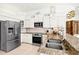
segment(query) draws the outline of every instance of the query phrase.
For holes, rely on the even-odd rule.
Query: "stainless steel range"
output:
[[[42,34],[38,33],[34,33],[36,34],[33,34],[32,39],[32,43],[42,44]]]

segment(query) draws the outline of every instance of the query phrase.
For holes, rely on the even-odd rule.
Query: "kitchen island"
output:
[[[62,36],[58,34],[58,35],[56,35],[55,36],[49,33],[47,34],[47,32],[46,31],[47,29],[44,29],[44,30],[42,28],[36,28],[36,30],[34,29],[33,30],[31,29],[29,30],[29,27],[26,32],[22,32],[23,36],[27,34],[28,36],[25,36],[30,38],[25,38],[25,40],[27,40],[28,39],[29,40],[30,39],[30,41],[32,41],[32,36],[33,34],[38,33],[42,34],[42,43],[41,46],[39,46],[39,49],[37,50],[37,52],[44,53],[44,54],[49,54],[49,55],[67,55],[68,53],[69,55],[77,55],[78,54],[78,51],[76,50],[76,48],[78,49],[78,47],[79,45],[77,45],[77,48],[75,44],[74,44],[71,41],[74,41],[69,39],[70,38],[70,36],[66,36],[67,38],[66,39],[63,39],[63,36]],[[63,50],[55,49],[54,48],[48,48],[48,47],[46,47],[46,43],[47,43],[48,39],[54,38],[53,39],[58,39],[58,40],[61,40],[63,44]],[[29,44],[32,44],[32,42],[29,43]],[[27,44],[29,41],[28,42],[26,41]],[[74,43],[76,43],[74,42]],[[71,53],[71,52],[73,52]],[[23,38],[24,39],[24,38]],[[76,48],[75,48],[76,47]],[[68,49],[67,49],[68,48]]]

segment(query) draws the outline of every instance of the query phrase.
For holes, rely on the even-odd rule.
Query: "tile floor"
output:
[[[0,51],[0,55],[38,55],[40,53],[38,52],[37,52],[39,48],[40,47],[29,44],[22,43],[21,46],[20,46],[17,48],[7,53],[2,51]]]
[[[21,46],[20,46],[17,48],[9,52],[6,52],[0,51],[0,55],[68,55],[62,50],[53,49],[42,47],[41,47],[29,44],[23,43],[22,42]],[[39,51],[39,52],[38,53],[38,51]]]

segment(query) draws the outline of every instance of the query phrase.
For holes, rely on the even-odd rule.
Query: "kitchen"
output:
[[[5,20],[14,21],[18,21],[21,25],[21,34],[20,32],[21,36],[20,34],[21,45],[15,49],[10,52],[5,53],[5,52],[0,51],[0,54],[25,54],[25,55],[32,54],[40,55],[41,54],[56,55],[67,55],[70,53],[66,53],[69,51],[66,52],[66,50],[70,49],[71,47],[70,43],[69,45],[70,40],[69,43],[66,36],[66,18],[67,20],[66,16],[69,11],[74,10],[75,10],[76,7],[79,6],[79,4],[48,4],[50,3],[44,4],[30,4],[32,3],[26,4],[28,3],[24,4],[20,4],[14,3],[16,4],[0,4],[0,8],[1,6],[0,10],[1,14],[0,15],[1,20],[7,21]],[[78,50],[77,52],[74,48],[72,48],[75,52],[71,54],[78,54]],[[65,45],[66,47],[68,43],[68,48],[68,49],[66,49]],[[22,8],[23,6],[23,10]]]

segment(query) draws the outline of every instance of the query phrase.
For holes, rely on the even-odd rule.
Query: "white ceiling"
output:
[[[0,10],[8,10],[8,11],[12,11],[12,12],[28,12],[28,11],[39,10],[39,9],[45,8],[55,4],[50,4],[50,3],[0,3]],[[71,5],[79,5],[79,4],[76,3],[76,4],[71,4]],[[69,4],[64,4],[64,5],[69,5]],[[62,5],[62,4],[59,4]],[[55,5],[56,5],[56,4]]]
[[[16,12],[26,12],[36,10],[40,9],[45,8],[50,5],[46,4],[42,4],[38,3],[40,4],[32,3],[11,3],[9,4],[0,4],[0,10],[6,10]]]
[[[0,3],[0,15],[2,11],[2,15],[3,13],[3,12],[8,14],[10,17],[12,14],[12,17],[16,17],[19,18],[24,19],[24,17],[26,17],[28,13],[28,12],[33,11],[32,14],[35,10],[39,10],[45,8],[49,8],[51,6],[56,6],[54,7],[61,5],[63,6],[62,9],[65,5],[70,6],[68,5],[73,6],[79,6],[79,4],[78,3],[72,4],[70,3],[66,4],[62,3],[64,4],[58,3],[60,4],[56,3],[58,4],[53,3],[55,4],[47,3]],[[58,10],[60,11],[59,8]],[[22,12],[22,13],[21,14],[21,12]]]

